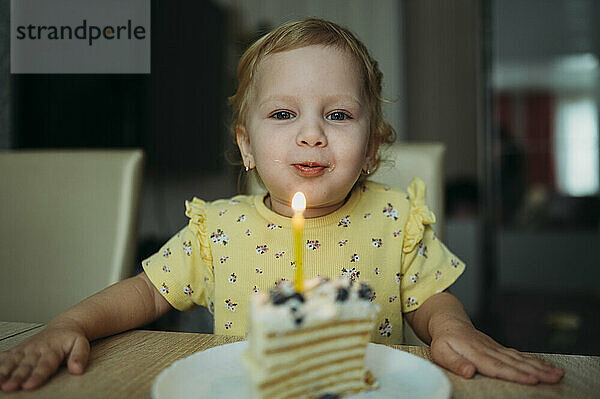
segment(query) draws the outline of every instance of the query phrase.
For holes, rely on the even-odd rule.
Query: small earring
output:
[[[245,166],[245,171],[248,172],[249,171],[249,167],[247,166]]]
[[[369,175],[371,173],[370,169],[367,169],[366,172],[363,168],[363,173],[365,173],[365,175]]]

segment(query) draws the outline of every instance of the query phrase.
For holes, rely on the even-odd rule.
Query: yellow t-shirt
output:
[[[408,187],[408,193],[370,181],[355,189],[346,203],[336,211],[323,217],[305,220],[303,264],[305,279],[319,275],[331,278],[344,275],[356,280],[368,282],[375,292],[375,300],[381,307],[377,325],[372,334],[372,341],[397,344],[402,342],[402,313],[417,309],[428,297],[449,287],[464,270],[464,264],[439,241],[429,225],[435,222],[435,217],[425,204],[425,184],[415,178]],[[160,251],[144,261],[142,265],[149,278],[171,305],[180,310],[187,310],[196,305],[206,306],[214,316],[216,334],[245,335],[247,328],[249,297],[253,292],[268,291],[280,279],[293,280],[295,271],[291,219],[275,213],[265,206],[263,195],[237,196],[231,199],[205,202],[195,198],[186,204],[186,214],[190,219],[189,224],[167,242]]]

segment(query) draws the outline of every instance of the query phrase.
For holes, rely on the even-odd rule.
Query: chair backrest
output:
[[[136,243],[136,223],[142,176],[143,151],[139,150],[108,150],[104,151],[18,151],[0,152],[0,271],[3,283],[0,292],[0,320],[9,321],[44,322],[88,296],[128,276],[133,272]]]
[[[424,181],[427,187],[427,195],[426,202],[429,208],[435,213],[437,221],[433,228],[440,239],[444,240],[444,192],[443,169],[445,146],[440,143],[395,143],[387,148],[382,154],[382,162],[379,168],[369,179],[373,181],[394,186],[405,190],[407,186],[413,177],[419,177]],[[265,191],[254,174],[250,174],[245,190],[249,194],[258,194]]]

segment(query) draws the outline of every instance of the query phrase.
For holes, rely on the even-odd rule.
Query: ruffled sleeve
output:
[[[423,304],[429,297],[446,289],[461,275],[465,267],[464,263],[449,250],[436,236],[430,225],[436,222],[435,216],[425,205],[426,186],[420,179],[413,179],[408,188],[410,208],[405,227],[405,235],[403,243],[403,253],[400,278],[400,290],[402,302],[402,312],[409,312],[415,310]]]
[[[156,288],[175,309],[182,310],[191,310],[195,305],[209,307],[214,294],[214,275],[211,267],[203,262],[199,245],[195,233],[191,231],[190,227],[186,226],[163,245],[157,253],[142,261],[142,266],[147,276]]]
[[[190,219],[189,224],[181,230],[164,244],[159,251],[142,262],[142,266],[148,278],[173,307],[179,310],[190,310],[196,305],[210,308],[214,297],[214,277],[211,250],[209,241],[205,207],[205,202],[195,198],[190,202],[186,201],[186,214]]]
[[[190,218],[188,228],[196,237],[198,241],[200,254],[202,260],[206,265],[213,266],[212,254],[210,248],[210,240],[207,231],[207,227],[205,202],[197,198],[193,198],[193,201],[185,201],[186,210],[185,214]]]
[[[425,204],[426,191],[426,187],[424,182],[418,178],[414,178],[409,185],[407,190],[410,203],[410,209],[405,228],[405,232],[403,244],[403,252],[407,253],[413,251],[416,245],[422,240],[426,225],[432,224],[436,222],[435,216]]]

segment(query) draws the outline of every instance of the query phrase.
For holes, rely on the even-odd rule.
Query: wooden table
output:
[[[93,342],[87,370],[82,376],[73,376],[63,367],[53,379],[40,389],[32,392],[0,393],[0,397],[19,399],[24,398],[128,398],[150,398],[150,387],[158,373],[176,360],[211,347],[242,340],[234,337],[202,334],[134,330]],[[453,386],[453,398],[600,398],[600,357],[551,354],[534,354],[566,369],[566,375],[559,385],[546,385],[528,386],[492,379],[478,375],[469,381],[449,372],[445,372]],[[0,322],[0,350],[6,350],[43,329],[42,324]],[[430,359],[429,347],[407,346],[395,346],[395,347],[426,359]]]

